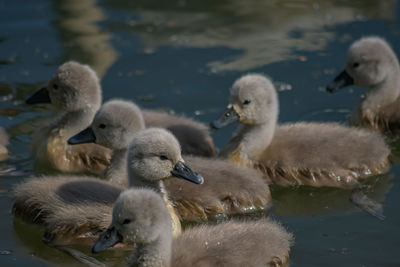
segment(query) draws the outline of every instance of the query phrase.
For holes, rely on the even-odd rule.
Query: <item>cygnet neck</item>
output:
[[[154,241],[147,244],[137,244],[131,256],[129,261],[128,266],[135,267],[143,267],[147,266],[158,267],[170,267],[171,255],[172,238],[171,231],[160,231],[161,233],[158,239]]]
[[[90,125],[93,119],[97,109],[91,108],[82,109],[71,111],[67,111],[62,114],[56,121],[52,123],[52,129],[59,129],[61,137],[67,140],[72,136],[85,129],[89,125]]]
[[[364,101],[363,106],[363,110],[369,109],[374,112],[396,100],[400,95],[400,69],[398,61],[396,60],[392,67],[388,70],[386,78],[381,82],[375,85],[371,86]]]
[[[127,148],[123,148],[125,149],[117,149],[113,151],[111,159],[110,164],[104,171],[101,176],[106,180],[110,181],[113,184],[118,186],[127,187],[128,183],[127,164],[127,155],[128,151]]]
[[[241,142],[240,153],[247,155],[247,158],[251,160],[258,158],[268,147],[271,143],[273,139],[275,132],[276,124],[276,120],[272,120],[266,122],[262,124],[254,125],[243,125],[238,135],[241,136]]]
[[[155,180],[153,181],[132,175],[130,175],[129,178],[129,186],[132,187],[143,188],[147,188],[155,191],[161,195],[166,202],[168,199],[168,195],[165,189],[164,184],[162,180]]]

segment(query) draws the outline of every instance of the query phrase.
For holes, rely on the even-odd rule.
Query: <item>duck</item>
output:
[[[204,184],[200,186],[177,179],[169,179],[164,182],[165,189],[168,193],[169,197],[181,220],[190,221],[205,221],[217,219],[226,215],[244,213],[268,209],[271,205],[271,196],[268,183],[264,180],[261,172],[250,168],[240,167],[220,159],[214,159],[192,156],[185,156],[185,161],[205,179]],[[129,145],[129,141],[138,131],[144,127],[141,117],[140,109],[133,102],[121,100],[112,100],[102,106],[89,127],[68,140],[71,145],[91,142],[108,147],[114,151],[110,167],[106,170],[105,179],[110,181],[115,185],[120,185],[125,188],[129,185],[126,167],[127,152]],[[160,132],[160,136],[164,135],[164,132]]]
[[[252,221],[241,221],[229,220],[216,225],[203,225],[187,229],[178,237],[174,239],[171,236],[171,228],[169,214],[159,194],[148,189],[129,189],[120,194],[114,206],[112,214],[112,222],[106,232],[102,234],[92,248],[92,253],[98,253],[121,242],[135,245],[127,266],[156,266],[160,267],[179,266],[227,266],[231,267],[240,266],[288,266],[290,249],[293,243],[293,236],[281,225],[271,220],[263,219]]]
[[[347,86],[353,85],[369,87],[368,91],[363,95],[360,103],[353,113],[351,122],[356,125],[367,127],[393,137],[399,136],[400,132],[400,112],[398,108],[400,104],[400,69],[399,62],[395,53],[386,40],[376,36],[364,37],[353,42],[348,50],[345,69],[326,87],[327,91],[332,93]]]
[[[260,74],[247,74],[236,80],[230,90],[230,103],[224,113],[217,119],[211,123],[212,128],[218,129],[236,121],[240,123],[238,132],[221,151],[220,156],[239,165],[255,167],[263,171],[273,183],[283,186],[293,186],[304,185],[316,187],[326,186],[351,189],[360,187],[360,181],[370,176],[386,172],[389,166],[388,158],[390,151],[383,137],[378,133],[364,129],[352,127],[347,127],[337,123],[322,123],[304,122],[277,124],[279,108],[277,93],[270,79]]]
[[[3,161],[7,159],[8,157],[8,151],[7,146],[9,143],[9,138],[4,128],[0,127],[0,161]]]
[[[81,244],[91,244],[101,232],[105,230],[110,223],[113,204],[123,189],[114,185],[109,181],[103,180],[93,177],[87,177],[68,175],[58,176],[29,177],[26,181],[16,186],[13,191],[14,197],[13,214],[25,220],[44,226],[44,239],[47,243],[55,245],[63,245],[76,243]],[[171,217],[174,235],[178,235],[181,231],[181,224],[163,186],[163,180],[174,177],[184,179],[197,184],[201,184],[205,181],[202,176],[193,171],[184,161],[180,152],[180,145],[174,136],[166,130],[158,128],[149,128],[137,133],[131,142],[128,151],[128,167],[129,183],[130,187],[143,187],[150,188],[162,195],[168,209],[172,213]]]
[[[31,105],[33,104],[48,103],[62,112],[53,121],[35,131],[32,138],[33,150],[36,166],[43,170],[56,171],[72,173],[88,173],[99,174],[109,165],[111,156],[111,150],[95,144],[88,144],[77,146],[70,146],[67,142],[68,138],[86,128],[91,123],[96,112],[99,108],[102,100],[101,89],[98,77],[91,67],[74,61],[68,61],[60,66],[52,78],[46,86],[27,98],[26,103]]]

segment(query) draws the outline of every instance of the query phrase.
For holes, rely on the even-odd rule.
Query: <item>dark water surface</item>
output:
[[[261,72],[273,78],[279,90],[280,106],[280,122],[307,121],[337,121],[345,123],[347,116],[358,101],[363,90],[353,87],[333,95],[326,94],[324,87],[343,66],[347,48],[352,41],[364,35],[381,35],[389,41],[400,56],[400,13],[397,1],[307,1],[205,0],[151,1],[37,0],[33,1],[14,0],[0,2],[0,125],[6,128],[11,138],[9,161],[0,164],[0,171],[6,175],[0,176],[0,266],[28,265],[33,266],[51,265],[64,266],[76,265],[75,261],[54,249],[49,248],[41,242],[41,232],[35,227],[13,219],[11,213],[13,185],[33,174],[33,163],[30,146],[31,134],[35,127],[47,120],[53,113],[43,108],[24,105],[23,100],[46,82],[61,63],[73,59],[91,65],[102,78],[104,100],[116,97],[131,99],[143,107],[169,109],[207,123],[217,117],[228,102],[228,88],[236,78],[247,72]],[[400,166],[394,154],[393,164],[388,174],[372,178],[365,191],[371,198],[382,203],[386,219],[380,221],[360,211],[348,201],[350,191],[328,188],[286,188],[272,187],[274,202],[270,215],[280,221],[295,234],[296,242],[291,255],[291,266],[400,266]],[[109,251],[95,257],[118,267],[119,257],[126,258],[126,252]],[[217,145],[220,149],[230,138],[233,127],[212,134]],[[89,247],[81,247],[82,251],[89,252]]]

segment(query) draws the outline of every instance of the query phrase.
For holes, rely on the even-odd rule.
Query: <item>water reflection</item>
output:
[[[59,0],[54,2],[56,12],[60,15],[55,24],[59,28],[61,41],[64,45],[65,49],[65,54],[62,62],[73,59],[83,63],[89,64],[97,73],[101,78],[107,70],[116,60],[118,55],[110,43],[111,35],[101,30],[97,23],[103,21],[107,18],[104,12],[97,6],[97,1],[93,0],[82,1],[80,0]]]
[[[71,257],[65,255],[65,253],[50,247],[40,240],[42,240],[43,232],[38,226],[26,223],[20,219],[14,219],[13,226],[14,230],[25,249],[29,251],[29,254],[33,255],[42,259],[54,266],[88,266],[77,261]],[[123,262],[129,258],[130,250],[120,249],[111,249],[97,255],[90,253],[91,246],[68,246],[75,249],[76,249],[85,253],[86,255],[93,256],[107,266],[124,266]]]
[[[6,116],[11,119],[16,118],[17,122],[14,122],[12,126],[8,127],[7,131],[11,139],[18,138],[19,135],[24,134],[31,134],[37,128],[49,121],[50,117],[54,117],[54,114],[48,110],[49,105],[45,106],[40,105],[34,106],[21,105],[30,94],[42,86],[42,83],[34,82],[36,83],[21,83],[14,85],[3,83],[0,84],[0,116]],[[42,116],[38,116],[40,111],[44,111]],[[26,145],[30,145],[27,142]]]
[[[50,248],[42,242],[37,241],[42,239],[42,231],[40,231],[37,226],[25,223],[19,219],[15,219],[13,223],[14,228],[15,232],[22,243],[25,249],[29,250],[30,254],[38,257],[44,260],[50,264],[57,264],[57,266],[70,266],[77,263],[74,261],[66,260],[64,256],[62,261],[57,261],[57,259],[63,256],[61,252]]]
[[[216,71],[227,70],[246,70],[279,61],[296,58],[302,61],[308,60],[296,51],[320,51],[336,36],[328,27],[356,20],[369,19],[387,19],[391,20],[395,19],[396,1],[344,1],[336,0],[316,2],[311,0],[293,1],[259,1],[255,0],[245,1],[236,0],[214,1],[187,1],[183,0],[162,2],[158,1],[136,1],[130,4],[120,0],[118,1],[108,1],[108,5],[117,8],[128,9],[140,18],[133,16],[112,25],[113,29],[119,29],[138,34],[144,47],[143,51],[151,53],[160,45],[169,45],[195,47],[209,47],[222,46],[231,48],[242,52],[237,56],[221,61],[216,61],[208,64]]]
[[[303,216],[307,216],[327,214],[333,214],[343,212],[360,212],[362,211],[349,201],[351,191],[337,188],[316,188],[304,186],[295,188],[284,188],[276,186],[271,186],[271,192],[273,197],[274,213],[278,215]],[[391,181],[393,174],[387,174],[372,177],[365,181],[363,191],[368,197],[378,203],[383,204],[388,193],[393,185]]]

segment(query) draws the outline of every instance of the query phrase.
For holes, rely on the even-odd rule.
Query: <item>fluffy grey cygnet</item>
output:
[[[128,147],[135,134],[141,130],[145,129],[144,119],[140,110],[133,102],[117,99],[106,101],[96,114],[90,126],[84,130],[69,139],[68,142],[71,145],[79,145],[85,143],[95,143],[99,145],[104,146],[112,150],[112,156],[110,164],[100,176],[109,181],[116,186],[120,186],[124,188],[128,186],[128,177],[126,163]]]
[[[40,90],[26,100],[27,104],[49,103],[62,113],[52,122],[35,131],[33,138],[33,147],[36,163],[42,168],[50,169],[72,173],[85,173],[89,172],[97,174],[104,170],[109,163],[111,152],[109,149],[95,144],[88,144],[77,146],[71,146],[67,144],[68,138],[87,127],[91,123],[96,111],[100,108],[102,98],[99,80],[95,72],[87,65],[83,65],[73,61],[69,61],[60,66],[46,87]]]
[[[260,74],[250,74],[242,77],[235,82],[230,90],[230,102],[228,110],[217,120],[212,123],[213,128],[219,128],[236,120],[242,124],[238,133],[221,152],[221,156],[239,165],[256,167],[262,170],[274,183],[282,185],[306,185],[318,187],[325,186],[348,188],[354,188],[359,186],[358,180],[385,172],[388,167],[388,158],[390,151],[383,138],[380,134],[363,129],[348,127],[335,123],[314,123],[302,122],[277,125],[278,111],[278,99],[276,91],[270,80]]]
[[[260,209],[264,209],[268,207],[271,201],[271,197],[268,185],[263,179],[260,172],[250,168],[239,167],[225,161],[216,159],[210,159],[192,156],[187,156],[184,160],[205,178],[204,184],[200,186],[178,179],[170,179],[165,182],[166,191],[181,219],[188,220],[206,220],[213,219],[222,214],[231,214],[249,212]],[[105,104],[96,115],[92,125],[88,128],[70,139],[68,143],[79,144],[83,142],[93,142],[114,149],[110,167],[105,172],[105,178],[117,185],[128,186],[128,176],[126,172],[126,155],[129,141],[138,130],[143,127],[140,111],[137,107],[133,108],[125,108],[122,100],[118,101],[114,100],[113,103]],[[155,146],[149,137],[149,145]],[[160,132],[160,135],[165,135],[165,132]],[[129,107],[135,105],[130,102]]]
[[[229,221],[216,225],[204,225],[185,230],[178,238],[172,240],[169,214],[159,194],[147,189],[129,189],[122,193],[114,205],[112,222],[109,228],[99,239],[92,248],[92,252],[99,252],[120,242],[130,244],[134,243],[135,247],[127,266],[147,266],[158,267],[181,266],[199,266],[203,267],[226,266],[233,267],[238,266],[287,266],[289,262],[290,247],[293,242],[293,237],[281,226],[275,222],[265,219],[254,221]]]
[[[350,85],[368,86],[369,90],[364,94],[360,104],[356,110],[353,117],[353,123],[369,127],[386,133],[390,135],[398,135],[400,131],[400,69],[399,62],[395,53],[388,43],[383,39],[379,37],[364,37],[354,42],[349,48],[344,71],[339,74],[327,87],[328,92],[333,92]]]
[[[113,204],[121,192],[120,188],[116,187],[110,182],[90,177],[68,176],[48,176],[31,178],[18,185],[14,189],[14,205],[13,210],[14,214],[22,217],[27,220],[44,226],[46,239],[54,244],[62,244],[90,242],[100,234],[109,224],[111,220],[111,212]],[[164,189],[162,180],[174,177],[186,179],[196,183],[203,183],[203,178],[194,172],[184,163],[180,153],[180,147],[178,142],[172,134],[162,129],[147,129],[136,135],[131,142],[129,150],[128,171],[130,185],[138,187],[148,187],[161,193],[170,212],[175,236],[180,232],[180,223]]]

